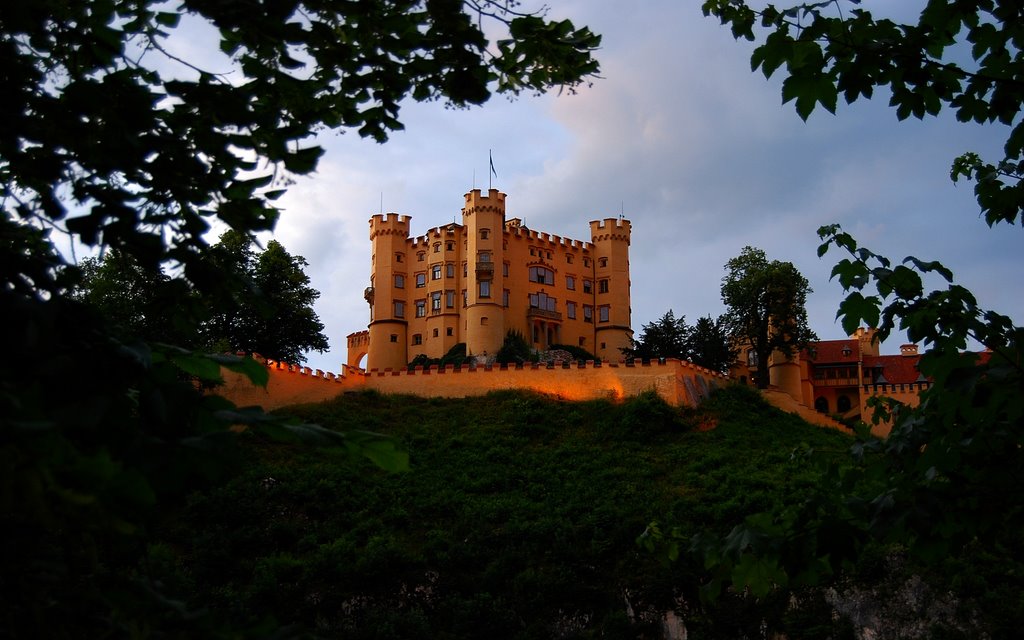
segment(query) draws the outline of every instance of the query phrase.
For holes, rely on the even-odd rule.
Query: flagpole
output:
[[[489,180],[489,192],[492,187],[491,179],[492,175],[495,179],[497,176],[496,171],[494,167],[492,151],[493,150],[489,149],[489,174],[488,172]]]

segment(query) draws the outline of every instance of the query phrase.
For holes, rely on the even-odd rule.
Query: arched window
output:
[[[529,281],[543,284],[552,285],[554,284],[554,273],[549,269],[543,267],[533,266],[529,268]]]
[[[851,409],[852,404],[850,398],[846,395],[840,395],[837,399],[837,410],[840,414],[844,414]]]
[[[829,405],[828,400],[824,397],[818,397],[815,401],[814,405],[816,411],[826,414],[829,413]]]

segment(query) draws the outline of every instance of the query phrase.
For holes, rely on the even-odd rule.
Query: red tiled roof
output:
[[[917,382],[922,378],[917,366],[920,357],[916,356],[890,355],[882,355],[880,356],[865,356],[863,363],[865,370],[881,368],[881,375],[888,384],[901,384]],[[865,371],[865,376],[871,378],[874,374]]]
[[[817,364],[842,363],[856,363],[859,358],[858,341],[854,339],[845,339],[841,340],[828,340],[811,343],[802,355]],[[844,348],[848,350],[848,355],[844,355]]]

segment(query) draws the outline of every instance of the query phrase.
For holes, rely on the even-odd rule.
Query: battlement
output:
[[[385,214],[374,214],[369,221],[371,240],[379,235],[399,235],[406,238],[409,234],[410,216],[406,215],[400,215],[396,213],[389,213]]]
[[[506,194],[501,192],[496,189],[491,188],[486,196],[481,195],[481,189],[473,189],[465,195],[465,206],[462,214],[467,215],[477,212],[488,212],[505,214],[505,208]]]
[[[297,403],[326,401],[346,391],[371,389],[384,393],[451,398],[483,395],[495,390],[508,389],[530,390],[565,400],[579,401],[603,398],[619,401],[652,390],[672,405],[698,406],[714,389],[728,382],[727,377],[686,361],[668,359],[648,362],[560,361],[545,364],[436,366],[364,371],[356,367],[343,365],[342,376],[283,362],[265,361],[271,377],[266,388],[254,387],[244,376],[225,371],[223,376],[230,382],[217,391],[238,405],[259,404],[270,409]]]
[[[631,234],[631,222],[623,218],[605,218],[607,219],[591,221],[590,224],[592,236],[595,243],[599,241],[608,239],[629,242]]]
[[[506,223],[505,234],[512,238],[523,239],[538,244],[546,244],[553,247],[563,247],[567,249],[584,250],[593,250],[593,242],[582,241],[543,232],[533,230],[519,224],[510,225]]]

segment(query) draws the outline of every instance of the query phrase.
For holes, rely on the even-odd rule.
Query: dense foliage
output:
[[[304,258],[290,255],[279,242],[271,240],[262,252],[253,251],[251,242],[237,232],[229,231],[210,249],[216,253],[218,266],[237,277],[236,287],[219,295],[204,295],[192,289],[187,281],[168,277],[161,268],[144,269],[131,257],[112,250],[101,258],[87,258],[81,262],[82,279],[74,295],[88,304],[113,323],[120,335],[150,342],[170,343],[178,346],[215,352],[243,352],[290,363],[302,363],[309,350],[324,351],[329,347],[322,325],[312,306],[320,294],[310,286]],[[203,307],[205,314],[167,313],[171,304],[186,304],[192,308]]]
[[[643,325],[639,336],[633,339],[631,348],[623,349],[623,355],[628,358],[653,359],[676,358],[689,361],[714,371],[725,372],[734,359],[734,351],[730,344],[730,339],[725,330],[723,319],[713,320],[709,316],[700,318],[696,324],[691,326],[685,321],[685,316],[675,317],[671,309],[657,320]]]
[[[705,527],[728,528],[753,511],[800,502],[812,489],[816,471],[791,451],[805,446],[841,453],[851,441],[848,435],[815,428],[765,405],[750,389],[734,388],[717,393],[701,410],[677,410],[651,393],[622,403],[553,401],[531,393],[496,392],[484,397],[448,400],[352,393],[329,403],[293,409],[303,419],[341,428],[357,420],[397,438],[410,453],[410,471],[396,476],[343,464],[329,451],[294,448],[252,439],[245,472],[221,488],[194,496],[183,511],[167,514],[162,541],[150,551],[176,595],[230,614],[248,626],[272,616],[276,623],[334,638],[444,638],[661,637],[660,620],[667,610],[681,613],[693,638],[759,637],[762,623],[795,639],[815,637],[813,629],[845,629],[819,595],[800,594],[804,602],[817,602],[816,614],[791,610],[787,593],[767,603],[734,592],[705,607],[698,596],[704,567],[693,563],[664,564],[634,543],[652,517],[672,519],[691,535]]]
[[[257,252],[252,249],[252,241],[230,230],[222,235],[220,240],[212,249],[223,269],[239,275],[240,286],[227,297],[210,304],[210,317],[200,325],[205,346],[216,349],[219,345],[228,351],[259,355],[276,360],[293,363],[305,362],[305,352],[313,350],[323,353],[328,347],[327,337],[323,334],[323,326],[313,308],[313,304],[319,297],[319,292],[312,287],[304,269],[308,264],[302,256],[292,256],[277,240],[270,240],[264,250]]]
[[[898,329],[926,347],[919,369],[934,382],[913,409],[884,399],[875,410],[893,414],[895,425],[887,441],[874,440],[864,431],[849,463],[832,468],[822,479],[821,494],[800,509],[763,514],[733,533],[749,542],[742,548],[760,574],[733,575],[733,581],[762,591],[776,584],[818,580],[846,566],[875,542],[898,544],[929,567],[956,565],[955,583],[967,592],[994,584],[988,580],[974,582],[970,568],[975,558],[1004,564],[1004,584],[1019,588],[1016,558],[1020,557],[1024,503],[1018,490],[1024,445],[1024,331],[1009,317],[983,308],[940,262],[908,257],[899,264],[864,247],[836,224],[820,228],[819,256],[834,248],[846,253],[832,272],[847,293],[838,314],[848,331],[862,323],[878,327],[880,340]],[[809,3],[755,10],[740,0],[707,0],[703,9],[731,25],[734,35],[760,41],[750,62],[769,76],[784,66],[783,101],[794,100],[800,117],[806,118],[818,103],[833,112],[840,93],[849,102],[873,96],[875,88],[885,88],[898,118],[923,118],[951,108],[959,120],[1007,127],[1003,158],[987,162],[970,150],[952,162],[951,178],[973,180],[982,218],[991,226],[1018,221],[1024,201],[1022,174],[1024,82],[1024,4],[1007,0],[928,1],[915,22],[900,24],[856,6],[858,1]],[[1014,637],[1020,624],[1007,621],[1012,605],[988,614],[999,623],[996,637]],[[721,558],[724,569],[738,556],[723,556],[720,546],[709,543],[700,549],[708,558]],[[876,491],[856,491],[850,478],[872,478]],[[971,339],[987,348],[984,354],[965,352]],[[944,287],[928,291],[926,281],[944,280]]]
[[[502,344],[495,356],[495,362],[503,364],[521,364],[536,359],[536,355],[530,345],[520,331],[511,330],[507,332]]]
[[[727,308],[722,317],[722,323],[733,344],[753,349],[758,365],[756,372],[756,385],[763,389],[769,385],[767,364],[772,354],[777,351],[787,356],[794,354],[816,338],[808,323],[806,308],[806,296],[812,292],[808,282],[792,263],[775,260],[769,262],[764,251],[747,246],[736,257],[727,261],[721,287],[722,299]]]
[[[331,0],[275,1],[43,0],[5,3],[0,13],[0,190],[0,305],[8,322],[0,340],[5,363],[0,370],[0,526],[6,534],[0,615],[6,634],[27,637],[135,636],[187,628],[199,620],[163,596],[138,560],[152,519],[186,492],[218,475],[219,448],[233,440],[226,427],[243,422],[266,434],[353,446],[353,437],[269,420],[198,392],[192,378],[215,382],[223,365],[265,382],[267,372],[250,361],[138,340],[102,314],[72,298],[82,272],[57,251],[57,233],[73,251],[82,245],[116,252],[150,275],[163,269],[172,277],[163,311],[176,326],[201,320],[206,309],[188,303],[191,292],[229,297],[239,284],[219,263],[206,238],[215,222],[247,237],[273,228],[278,212],[273,203],[292,176],[311,173],[322,151],[311,138],[322,129],[352,128],[381,142],[397,128],[401,100],[442,100],[454,107],[481,104],[492,94],[574,87],[596,73],[598,37],[567,22],[519,12],[514,3],[493,0],[336,2]],[[216,33],[217,50],[196,52],[192,28]],[[377,453],[376,461],[399,468],[402,458]]]

